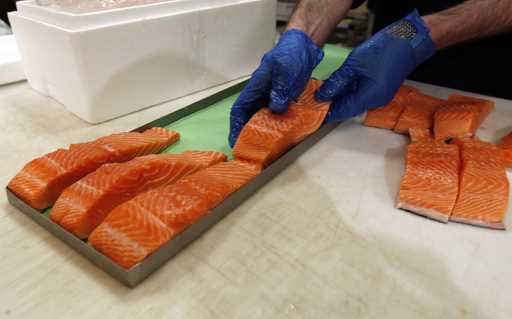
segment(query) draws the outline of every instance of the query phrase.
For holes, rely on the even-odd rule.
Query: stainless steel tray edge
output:
[[[268,167],[260,174],[240,189],[232,194],[220,204],[205,215],[197,222],[188,228],[182,233],[164,245],[154,253],[149,256],[142,262],[134,266],[130,271],[138,269],[136,282],[139,282],[152,273],[164,263],[179,252],[188,244],[199,237],[253,194],[279,173],[322,138],[336,127],[337,123],[325,125],[312,135],[291,149]]]
[[[50,219],[42,214],[39,210],[35,209],[27,204],[7,188],[7,197],[10,204],[18,209],[48,231],[60,239],[109,274],[123,283],[127,285],[131,286],[128,276],[127,271],[96,250],[91,246],[85,242],[64,229],[59,225],[55,223]]]
[[[88,244],[53,222],[38,210],[33,208],[18,197],[6,187],[8,202],[47,230],[63,241],[103,270],[121,282],[129,287],[134,287],[190,243],[199,237],[265,184],[336,127],[337,123],[325,124],[313,134],[287,152],[246,185],[232,194],[198,221],[156,251],[141,262],[127,270],[121,267]],[[167,126],[173,122],[211,105],[240,91],[247,82],[242,82],[213,95],[167,115],[138,128],[132,131],[141,131],[156,126]]]

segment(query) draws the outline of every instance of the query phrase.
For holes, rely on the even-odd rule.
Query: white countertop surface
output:
[[[218,224],[134,289],[126,288],[8,204],[4,193],[0,198],[0,318],[417,318],[510,318],[512,311],[512,230],[498,231],[457,224],[442,224],[393,208],[403,168],[403,154],[407,139],[389,131],[364,127],[354,123],[344,123]],[[0,88],[0,123],[3,134],[0,144],[0,185],[4,185],[29,160],[53,149],[114,132],[132,129],[226,87],[212,89],[95,126],[89,125],[69,113],[59,104],[38,94],[24,82]],[[512,101],[496,99],[497,107],[479,131],[481,137],[495,141],[512,128]],[[446,97],[451,90],[416,83],[426,93]]]

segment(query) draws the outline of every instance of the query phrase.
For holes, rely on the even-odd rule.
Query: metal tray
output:
[[[38,210],[33,208],[18,197],[7,188],[8,202],[50,232],[73,248],[100,268],[127,286],[134,287],[157,269],[191,242],[200,236],[259,189],[323,137],[335,128],[337,124],[325,124],[313,134],[297,145],[292,148],[264,170],[255,178],[243,187],[226,198],[223,202],[206,214],[194,224],[136,265],[127,270],[118,265],[96,250],[86,242],[80,239],[49,219]],[[184,117],[220,101],[241,91],[246,82],[243,82],[190,105],[158,119],[138,128],[132,131],[141,131],[156,126],[166,126]]]

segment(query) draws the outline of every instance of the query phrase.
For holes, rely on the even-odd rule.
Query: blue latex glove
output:
[[[231,109],[229,142],[232,147],[234,145],[242,128],[257,111],[266,105],[272,112],[281,113],[286,111],[289,103],[300,95],[311,76],[313,70],[323,57],[323,51],[302,31],[295,29],[291,29],[282,34],[281,38],[274,48],[263,56],[260,66],[256,70]]]
[[[436,47],[429,35],[429,30],[416,10],[403,19],[380,31],[352,51],[342,66],[329,77],[314,95],[318,101],[333,101],[325,122],[341,121],[360,114],[370,109],[382,106],[390,102],[407,76],[420,64],[435,53]]]

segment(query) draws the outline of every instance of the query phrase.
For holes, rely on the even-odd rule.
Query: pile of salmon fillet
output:
[[[8,184],[8,189],[30,206],[42,212],[51,207],[50,219],[75,236],[88,241],[90,245],[125,269],[135,266],[199,220],[229,196],[256,177],[264,169],[288,150],[320,128],[329,109],[329,102],[316,102],[313,94],[321,86],[321,81],[311,80],[302,94],[285,114],[275,114],[264,108],[257,112],[244,127],[233,149],[233,160],[227,162],[227,156],[221,152],[192,150],[177,154],[165,153],[165,149],[179,140],[179,132],[155,127],[145,131],[113,134],[90,142],[70,145],[68,149],[59,149],[29,162]],[[504,228],[504,219],[507,207],[509,185],[505,168],[512,165],[512,135],[507,136],[498,146],[478,139],[474,133],[494,107],[493,102],[455,94],[444,100],[423,94],[415,88],[403,86],[388,105],[368,112],[363,124],[410,135],[411,141],[407,148],[406,167],[398,195],[397,207],[444,222],[454,221],[500,229]]]
[[[51,207],[50,219],[77,237],[88,241],[93,247],[124,268],[130,269],[196,222],[230,195],[257,176],[262,170],[289,149],[313,133],[321,126],[329,108],[329,103],[316,102],[312,96],[322,82],[311,80],[297,101],[292,103],[285,114],[274,114],[265,108],[256,113],[243,129],[233,150],[234,160],[228,162],[225,154],[213,151],[188,151],[178,154],[160,153],[179,139],[179,134],[174,131],[156,127],[145,131],[113,134],[90,142],[70,145],[69,149],[60,149],[30,161],[8,184],[8,188],[27,204],[40,211]]]
[[[457,94],[453,94],[445,100],[425,95],[415,88],[404,85],[388,105],[367,112],[363,125],[393,130],[398,133],[409,134],[411,142],[407,147],[404,173],[397,198],[397,207],[421,215],[443,222],[453,221],[497,229],[505,229],[504,219],[506,214],[509,196],[509,185],[505,167],[512,167],[512,133],[508,135],[497,145],[479,139],[474,133],[493,109],[495,104],[490,101]]]

